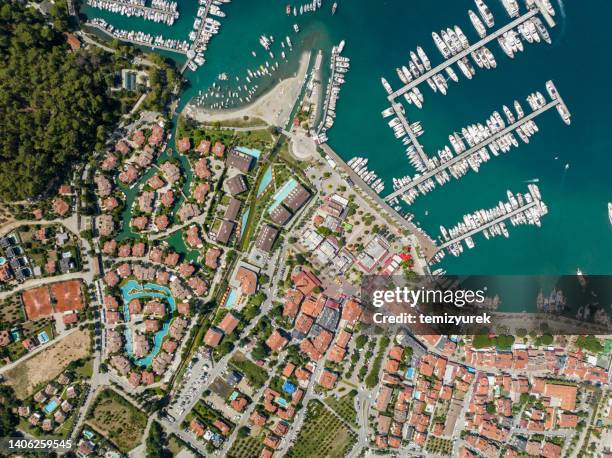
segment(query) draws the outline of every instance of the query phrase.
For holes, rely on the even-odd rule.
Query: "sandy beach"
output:
[[[303,81],[307,73],[311,52],[302,54],[297,75],[283,80],[252,103],[238,109],[216,110],[210,110],[188,104],[182,113],[202,123],[243,118],[245,116],[251,118],[260,118],[270,125],[279,126],[284,126],[289,119],[292,110],[301,90]]]

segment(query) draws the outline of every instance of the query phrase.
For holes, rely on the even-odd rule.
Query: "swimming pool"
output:
[[[292,394],[296,391],[296,386],[290,382],[289,381],[285,381],[282,387],[282,390],[286,393],[291,395]]]
[[[0,266],[5,264],[6,262],[6,258],[2,257],[0,257]]]
[[[298,183],[295,179],[291,178],[277,191],[273,197],[273,203],[269,209],[270,212],[274,210],[289,194],[296,187]]]
[[[51,414],[58,406],[58,402],[54,399],[53,399],[48,403],[47,403],[43,409],[44,410],[46,414]]]
[[[248,219],[248,217],[250,212],[250,208],[247,208],[245,212],[243,214],[241,220],[241,231],[240,235],[241,237],[245,234],[244,233]]]
[[[237,303],[239,296],[237,289],[231,288],[224,305],[226,308],[230,308],[234,306]]]
[[[169,319],[164,322],[160,330],[155,333],[153,347],[149,354],[145,357],[135,360],[136,364],[142,367],[148,367],[160,351],[163,341],[168,332],[173,313],[176,308],[176,303],[169,288],[167,287],[152,283],[147,283],[143,286],[135,280],[130,280],[121,288],[124,305],[124,314],[126,321],[130,321],[129,307],[129,303],[132,299],[139,298],[155,298],[162,299],[170,306]],[[129,328],[125,328],[124,335],[126,340],[125,349],[129,356],[133,359],[132,336]]]
[[[260,197],[272,181],[273,179],[273,173],[272,168],[273,167],[269,166],[264,173],[261,181],[257,191],[257,197]]]
[[[38,339],[41,344],[43,344],[49,341],[50,340],[46,331],[43,331],[38,334]]]
[[[257,160],[260,156],[261,155],[261,151],[256,149],[244,147],[243,146],[239,146],[235,148],[238,151],[249,155],[253,157]]]
[[[280,397],[276,398],[275,402],[283,407],[287,407],[288,403],[285,399],[279,396]]]

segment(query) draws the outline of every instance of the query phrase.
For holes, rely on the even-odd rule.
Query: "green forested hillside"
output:
[[[41,14],[16,2],[0,1],[0,199],[9,201],[33,197],[50,190],[68,176],[71,163],[90,154],[94,147],[104,139],[105,130],[114,119],[115,110],[107,96],[107,78],[113,78],[104,56],[81,50],[75,53],[69,51],[64,35],[47,23]]]

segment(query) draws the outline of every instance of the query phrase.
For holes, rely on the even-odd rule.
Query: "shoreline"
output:
[[[284,127],[288,121],[302,88],[302,84],[308,69],[312,51],[302,53],[296,75],[282,80],[251,103],[239,108],[215,110],[210,110],[195,106],[190,102],[186,105],[181,114],[189,117],[199,122],[204,123],[234,119],[241,119],[245,116],[252,118],[260,118],[269,125]]]

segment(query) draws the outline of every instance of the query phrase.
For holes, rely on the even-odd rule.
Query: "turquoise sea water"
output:
[[[536,120],[540,130],[527,146],[523,144],[503,156],[493,158],[479,170],[439,187],[406,208],[429,234],[437,238],[439,225],[452,226],[467,212],[491,207],[506,196],[504,191],[525,192],[528,180],[538,179],[541,193],[550,210],[541,227],[510,227],[510,239],[476,237],[476,247],[457,258],[448,255],[440,265],[450,273],[551,274],[574,273],[577,267],[590,274],[612,273],[612,231],[607,214],[607,202],[612,201],[610,141],[612,96],[607,86],[610,65],[604,51],[611,42],[607,32],[612,19],[612,6],[602,0],[586,3],[553,1],[558,25],[551,32],[554,44],[525,44],[525,51],[511,60],[504,55],[496,43],[489,44],[498,62],[497,70],[479,70],[471,82],[461,76],[458,84],[450,82],[449,95],[432,94],[427,85],[421,87],[426,99],[424,110],[406,106],[410,121],[420,120],[426,132],[420,139],[430,155],[447,143],[447,134],[473,122],[482,122],[490,113],[537,90],[544,92],[544,81],[553,79],[572,113],[572,126],[566,127],[553,109]],[[409,51],[421,44],[435,65],[443,60],[431,40],[431,32],[458,24],[473,43],[477,38],[467,16],[468,8],[475,9],[473,1],[384,0],[375,3],[364,0],[340,1],[335,17],[329,11],[331,1],[323,0],[323,10],[296,17],[284,15],[286,1],[236,0],[226,6],[220,34],[210,42],[205,65],[195,73],[187,72],[191,84],[182,95],[181,107],[214,82],[231,87],[235,76],[244,77],[247,68],[254,69],[269,59],[257,41],[261,34],[274,35],[276,47],[283,36],[290,35],[295,49],[277,74],[260,82],[260,92],[295,70],[300,49],[323,49],[325,70],[331,45],[346,39],[345,55],[351,58],[351,67],[341,91],[336,123],[329,133],[329,144],[346,160],[358,155],[370,158],[369,166],[386,180],[386,193],[392,190],[391,178],[414,173],[401,146],[379,113],[388,106],[379,77],[384,76],[396,87],[400,87],[394,68],[407,63]],[[180,1],[181,20],[171,28],[94,10],[93,17],[103,17],[118,27],[154,31],[170,37],[186,39],[197,7],[193,1]],[[509,21],[499,0],[487,0],[496,18],[496,27]],[[228,82],[218,82],[217,75],[225,71],[229,76]],[[302,31],[296,35],[291,24],[298,23]]]

